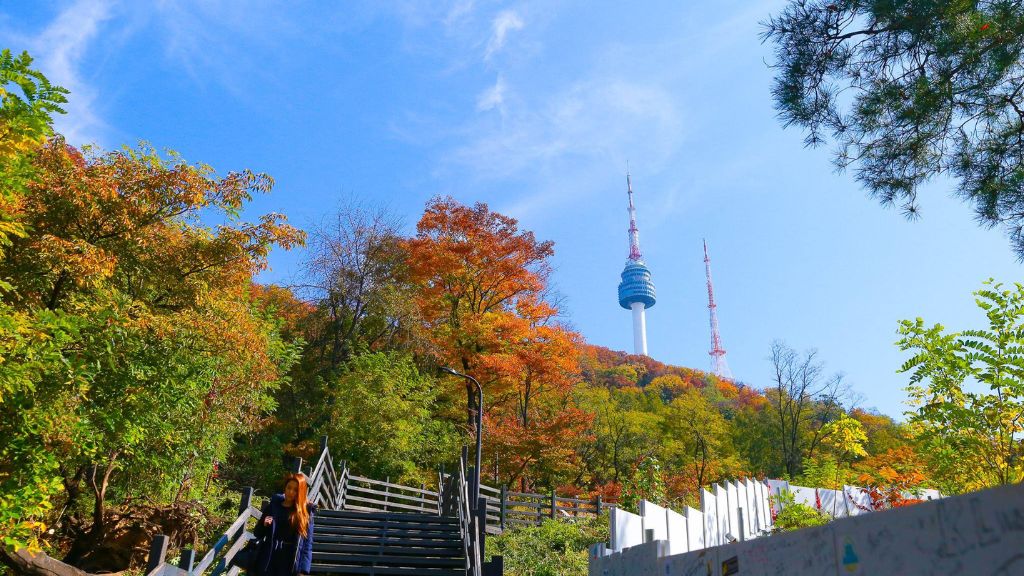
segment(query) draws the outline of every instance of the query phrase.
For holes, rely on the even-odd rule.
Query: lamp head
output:
[[[439,369],[443,372],[453,375],[458,376],[462,376],[462,374],[458,372],[451,368],[443,366],[440,366]]]

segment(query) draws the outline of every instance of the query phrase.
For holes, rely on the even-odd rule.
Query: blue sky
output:
[[[72,89],[69,115],[56,123],[72,142],[112,148],[145,140],[224,172],[247,167],[272,174],[278,184],[271,195],[257,198],[247,215],[278,211],[305,228],[350,197],[389,207],[412,229],[427,199],[441,193],[468,203],[482,201],[556,244],[554,283],[565,299],[566,318],[592,343],[627,351],[632,345],[630,314],[616,303],[616,288],[628,251],[624,166],[631,165],[642,247],[658,291],[658,304],[647,313],[649,354],[662,362],[708,369],[710,344],[701,239],[709,240],[722,337],[734,375],[755,387],[769,385],[769,343],[778,337],[797,349],[817,348],[829,371],[842,371],[867,406],[900,417],[908,378],[895,372],[907,356],[895,347],[897,320],[919,316],[957,330],[982,325],[971,295],[988,276],[1011,283],[1021,272],[1001,231],[980,229],[966,206],[952,198],[950,182],[935,182],[921,195],[922,219],[911,222],[867,197],[849,175],[832,171],[828,149],[805,150],[800,130],[782,128],[769,101],[771,46],[760,44],[758,22],[781,9],[785,1],[652,2],[487,2],[478,0],[366,2],[112,2],[96,0],[16,2],[0,0],[0,46],[28,50],[51,80]],[[275,253],[263,280],[286,283],[295,277],[302,252]]]

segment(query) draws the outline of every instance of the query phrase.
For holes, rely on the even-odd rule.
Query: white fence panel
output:
[[[739,523],[739,509],[742,505],[738,493],[736,483],[726,482],[725,487],[727,496],[729,513],[728,515],[729,521],[729,525],[728,533],[737,541],[742,540],[743,536],[742,529]]]
[[[719,528],[719,522],[717,516],[717,497],[707,490],[701,488],[701,508],[704,520],[705,547],[718,546],[721,542]]]
[[[639,507],[640,515],[642,519],[644,534],[648,530],[654,530],[654,540],[668,540],[668,535],[666,509],[650,501],[641,500]]]
[[[686,517],[670,509],[666,509],[665,513],[667,529],[667,539],[669,543],[669,554],[678,554],[687,552],[690,550],[688,541],[689,537],[687,526],[688,522]]]
[[[767,530],[772,527],[771,512],[771,501],[768,497],[768,485],[762,482],[758,482],[758,498],[761,505],[762,518],[764,519],[764,526],[761,527],[762,530]]]
[[[779,497],[779,493],[784,490],[788,491],[790,487],[789,481],[768,479],[767,482],[769,489],[769,494],[773,499],[772,506],[772,510],[777,514],[780,510]]]
[[[707,547],[705,539],[705,533],[704,529],[705,523],[705,517],[701,512],[691,507],[687,506],[683,513],[687,520],[688,546],[691,551],[703,549]]]
[[[719,543],[723,544],[727,543],[726,535],[730,532],[729,519],[729,504],[727,496],[727,490],[720,485],[716,485],[714,489],[717,505],[717,517],[719,536]]]
[[[620,551],[626,548],[638,545],[643,543],[643,521],[642,517],[623,510],[615,506],[611,511],[611,537],[610,548],[614,551]]]
[[[747,506],[744,512],[749,514],[748,527],[748,539],[756,536],[760,529],[761,519],[761,515],[757,501],[756,488],[756,481],[751,481],[749,478],[744,480],[742,484],[745,492]]]
[[[813,509],[818,509],[817,502],[817,492],[815,488],[811,488],[798,486],[790,485],[788,490],[793,494],[795,503],[807,505]]]

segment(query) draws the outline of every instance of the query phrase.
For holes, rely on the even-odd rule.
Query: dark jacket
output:
[[[279,576],[268,574],[273,552],[272,547],[277,527],[280,522],[288,517],[288,512],[283,505],[284,498],[283,494],[275,494],[263,508],[263,513],[253,533],[257,538],[264,537],[258,550],[255,571],[256,575]],[[297,539],[297,546],[295,558],[292,567],[291,574],[309,574],[311,567],[314,532],[314,515],[316,511],[316,506],[307,503],[307,510],[309,514],[309,522],[307,536],[296,535]],[[268,514],[276,520],[269,526],[265,526],[263,520]]]

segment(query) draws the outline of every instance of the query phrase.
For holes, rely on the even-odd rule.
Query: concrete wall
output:
[[[990,576],[1024,576],[1024,483],[895,509],[839,519],[824,526],[672,555],[666,542],[649,542],[618,553],[603,555],[603,544],[591,551],[589,572],[591,576],[703,575],[714,576],[845,576],[868,575],[915,576],[937,575]]]

